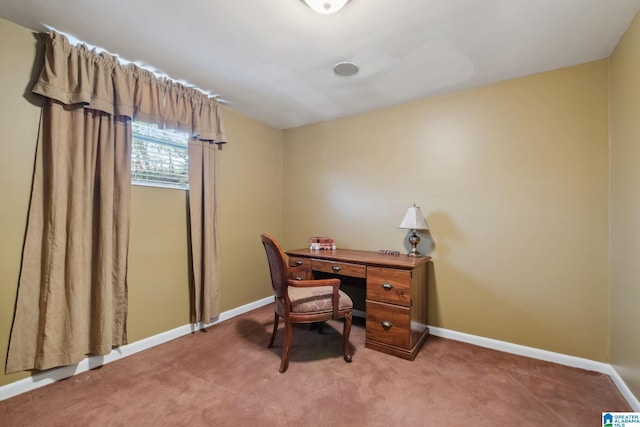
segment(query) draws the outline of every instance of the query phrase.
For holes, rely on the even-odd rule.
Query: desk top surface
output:
[[[430,256],[410,257],[406,254],[398,255],[387,255],[372,251],[366,251],[345,249],[325,250],[312,250],[308,248],[304,248],[285,251],[287,255],[325,260],[356,263],[377,266],[412,269],[421,264],[428,262],[431,258]]]

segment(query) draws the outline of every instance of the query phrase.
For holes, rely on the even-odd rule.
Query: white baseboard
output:
[[[442,337],[500,351],[551,362],[582,369],[598,372],[608,375],[629,404],[636,412],[640,411],[640,403],[630,390],[614,368],[609,364],[592,360],[525,346],[473,335],[459,332],[437,327],[430,326],[429,331],[431,335]]]
[[[16,396],[20,394],[98,367],[170,341],[193,332],[204,327],[211,326],[273,302],[273,296],[265,298],[224,312],[210,323],[188,324],[150,337],[116,348],[110,354],[103,356],[91,356],[76,364],[53,369],[38,373],[26,378],[0,387],[0,401]]]
[[[210,323],[186,325],[119,347],[106,356],[92,356],[76,364],[58,368],[35,374],[29,377],[0,387],[0,401],[4,400],[89,370],[120,359],[191,333],[201,328],[211,326],[274,302],[271,296],[222,313]],[[519,355],[601,373],[608,375],[635,412],[640,412],[640,403],[614,368],[609,364],[511,343],[430,326],[429,330],[432,335]],[[353,313],[364,317],[364,312]]]
[[[632,408],[634,412],[640,412],[640,402],[637,397],[633,394],[624,381],[620,376],[614,367],[610,365],[610,371],[609,375],[611,379],[614,383],[620,392]]]

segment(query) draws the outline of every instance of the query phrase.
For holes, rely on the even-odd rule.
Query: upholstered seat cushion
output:
[[[289,286],[288,291],[291,304],[291,311],[295,313],[304,313],[325,312],[332,311],[332,287],[328,286],[308,287],[297,287]],[[353,307],[353,302],[347,294],[339,289],[339,309],[347,309]]]

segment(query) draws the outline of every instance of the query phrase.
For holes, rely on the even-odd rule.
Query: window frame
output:
[[[137,120],[132,120],[131,174],[131,185],[150,187],[189,190],[188,173],[188,149],[189,137],[188,133],[166,129],[162,129],[157,125]],[[163,174],[149,174],[148,170],[141,169],[136,167],[139,163],[135,161],[141,156],[135,155],[135,150],[136,140],[141,142],[148,148],[150,145],[154,151],[160,151],[164,147],[168,147],[178,150],[184,150],[184,165],[181,167],[180,174],[176,175],[177,179],[185,179],[185,183],[168,180],[156,179]],[[167,134],[184,136],[184,144],[175,141],[176,138],[168,138],[164,139],[158,136],[164,133]],[[137,130],[142,127],[147,127],[157,134],[156,136],[141,133]],[[161,153],[156,153],[156,159],[146,159],[151,160],[154,165],[162,167],[167,165],[157,160],[157,156],[162,155]],[[141,174],[148,174],[148,179],[140,179]],[[171,162],[171,157],[167,160]]]

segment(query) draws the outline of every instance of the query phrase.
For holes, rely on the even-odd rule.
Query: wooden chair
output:
[[[346,362],[351,362],[352,358],[349,347],[349,337],[352,321],[352,311],[353,303],[349,296],[339,289],[340,280],[336,278],[317,280],[294,280],[289,278],[293,276],[294,269],[288,266],[283,250],[273,237],[267,234],[262,234],[261,238],[267,255],[271,276],[272,286],[275,296],[275,316],[273,330],[268,347],[272,347],[277,333],[280,317],[285,321],[285,332],[283,350],[281,359],[280,372],[285,372],[289,363],[289,355],[292,339],[292,324],[308,324],[333,319],[344,318],[343,337],[343,357]]]

